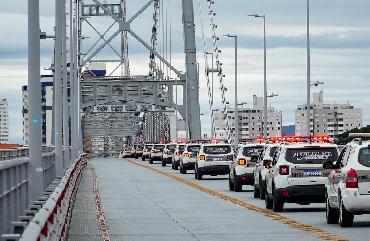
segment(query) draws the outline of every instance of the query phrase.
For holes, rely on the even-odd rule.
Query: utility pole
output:
[[[41,134],[41,96],[40,73],[40,31],[39,8],[39,0],[29,0],[28,3],[28,83],[29,105],[29,132],[30,140],[29,138],[30,165],[29,172],[30,176],[29,183],[29,188],[30,200],[36,200],[42,193],[44,187],[43,176],[42,145]]]

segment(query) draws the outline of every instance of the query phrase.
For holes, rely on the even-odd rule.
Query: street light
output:
[[[267,98],[271,98],[279,96],[278,94],[271,93],[271,94],[267,96]]]
[[[320,85],[324,85],[324,82],[322,81],[317,81],[313,83],[311,81],[310,83],[310,87],[314,87],[312,86],[318,87]]]
[[[239,122],[238,109],[238,105],[237,86],[237,68],[238,48],[238,43],[237,39],[238,39],[237,35],[232,35],[228,34],[226,35],[222,35],[229,38],[234,38],[235,44],[235,144],[235,148],[237,148],[239,140]]]
[[[266,71],[267,65],[266,44],[266,16],[264,15],[254,14],[250,14],[252,15],[248,15],[248,16],[256,18],[262,18],[263,20],[264,26],[263,24],[264,36],[264,117],[263,134],[264,138],[267,138],[267,96],[267,69]]]

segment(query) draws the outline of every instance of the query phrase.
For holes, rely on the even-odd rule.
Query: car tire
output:
[[[174,169],[174,164],[172,162],[171,169]]]
[[[278,194],[275,188],[273,188],[273,211],[276,212],[281,212],[283,211],[284,203],[283,199],[282,199],[281,195]]]
[[[234,191],[237,192],[241,192],[242,190],[242,185],[239,178],[234,174]]]
[[[145,157],[142,157],[142,161],[145,161]]]
[[[326,199],[326,215],[327,223],[330,224],[337,224],[339,220],[339,210],[337,209],[332,208],[329,201],[328,196]]]
[[[265,198],[265,205],[266,209],[272,209],[273,207],[273,202],[269,197],[268,193],[266,193]]]
[[[196,168],[195,171],[195,178],[198,180],[202,180],[202,176],[203,176],[200,172],[198,168]]]
[[[177,164],[175,162],[174,166],[174,170],[178,170],[179,168]]]
[[[180,173],[184,174],[187,174],[187,169],[184,167],[182,167],[182,172]]]
[[[229,189],[230,191],[234,191],[234,183],[232,182],[230,174],[229,175],[229,182],[228,180],[229,185]]]
[[[262,180],[261,178],[260,180],[260,194],[259,198],[262,200],[264,200],[266,196],[266,188],[265,184]]]
[[[165,168],[166,164],[164,160],[163,159],[161,164],[163,168],[164,166]]]
[[[341,227],[351,227],[353,226],[354,214],[351,212],[347,211],[344,205],[342,200],[340,201],[339,218],[339,222]]]
[[[149,162],[151,164],[153,164],[153,159],[150,159]]]
[[[255,186],[257,185],[254,185],[254,198],[259,198],[260,196],[260,189]]]

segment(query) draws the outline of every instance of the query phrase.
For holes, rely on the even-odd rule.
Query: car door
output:
[[[370,145],[366,146],[368,147],[363,147],[359,148],[358,153],[356,152],[353,153],[353,158],[354,160],[358,160],[359,165],[356,169],[356,170],[358,177],[358,181],[359,191],[360,195],[370,195]]]
[[[336,163],[335,164],[335,169],[331,171],[328,177],[329,188],[328,189],[328,196],[331,203],[338,207],[339,205],[339,201],[338,194],[339,184],[343,177],[342,169],[347,163],[351,149],[351,147],[350,146],[346,146],[342,151]]]
[[[280,155],[281,149],[280,147],[274,154],[272,164],[272,168],[269,169],[266,175],[266,184],[267,192],[271,194],[272,192],[272,185],[275,174],[275,168]]]

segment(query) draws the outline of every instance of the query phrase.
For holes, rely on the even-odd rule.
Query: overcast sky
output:
[[[263,85],[263,43],[262,20],[248,17],[250,13],[266,14],[267,26],[267,65],[268,92],[278,93],[279,97],[269,100],[270,105],[283,112],[283,125],[293,124],[296,105],[305,103],[306,97],[306,0],[234,0],[220,1],[215,0],[216,20],[219,36],[227,33],[239,35],[239,84],[238,93],[240,101],[251,103],[253,94],[262,95]],[[366,0],[311,0],[311,4],[312,80],[325,81],[325,85],[312,91],[324,90],[325,103],[350,103],[363,109],[364,124],[370,124],[370,100],[369,95],[370,81],[370,1]],[[10,108],[10,142],[22,142],[22,111],[21,86],[27,82],[27,0],[18,0],[13,2],[0,1],[0,31],[2,35],[0,39],[0,80],[3,84],[0,90],[0,98],[8,98]],[[184,71],[183,39],[181,21],[181,0],[171,0],[172,35],[173,49],[173,61],[176,68]],[[206,34],[207,50],[211,50],[209,18],[206,6],[206,0],[199,0],[201,8],[199,12],[198,0],[194,0],[196,21],[198,60],[202,70],[204,65],[202,36],[200,29],[204,28]],[[221,58],[224,68],[226,86],[229,90],[227,98],[232,104],[234,85],[234,62],[233,41],[221,38],[219,46],[222,51]],[[148,70],[148,52],[130,37],[130,61],[132,74],[146,74]],[[41,22],[41,29],[53,35],[54,15],[54,0],[40,0]],[[152,6],[131,26],[142,38],[149,42],[152,23]],[[208,132],[210,124],[205,76],[201,70],[201,106],[203,129]],[[41,57],[42,69],[50,66],[53,44],[52,40],[42,40]],[[128,15],[132,15],[147,1],[141,0],[128,0]],[[99,20],[94,23],[99,31],[104,31],[112,20]],[[86,36],[90,37],[85,46],[92,43],[97,35],[85,24]],[[106,51],[102,56],[112,57],[112,51]],[[220,90],[216,89],[215,95],[219,102]],[[114,40],[112,45],[117,47],[120,41]],[[202,15],[204,26],[199,23]],[[165,0],[168,6],[170,0]]]

